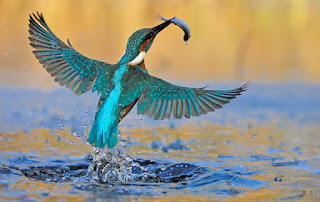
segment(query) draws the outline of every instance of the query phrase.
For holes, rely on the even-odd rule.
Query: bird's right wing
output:
[[[211,112],[215,111],[215,109],[222,108],[222,106],[230,102],[231,99],[233,99],[247,89],[249,82],[240,87],[235,89],[229,90],[207,90],[203,88],[191,88],[174,85],[167,82],[161,79],[154,77],[150,77],[151,78],[147,83],[145,88],[142,94],[139,99],[138,106],[138,114],[149,115],[147,116],[152,117],[156,120],[161,119],[159,120],[168,119],[172,116],[179,119],[183,117],[190,118],[190,116],[197,116]]]
[[[75,50],[68,41],[69,46],[63,42],[50,30],[45,21],[42,14],[37,13],[37,15],[30,16],[29,22],[30,45],[36,49],[33,52],[39,61],[50,74],[59,85],[65,86],[70,89],[76,94],[79,95],[88,91],[91,89],[97,77],[100,68],[111,66],[106,63],[88,58],[84,56]]]

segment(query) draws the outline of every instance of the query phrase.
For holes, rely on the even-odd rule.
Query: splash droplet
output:
[[[64,129],[64,125],[62,125],[61,128],[60,132],[63,132],[65,128]]]
[[[124,146],[128,143],[127,142],[125,139],[120,139],[119,143]]]
[[[101,183],[121,183],[130,181],[132,177],[132,167],[134,164],[131,157],[130,158],[127,154],[121,153],[117,149],[107,150],[102,150],[96,153],[87,173],[87,179],[97,181]]]

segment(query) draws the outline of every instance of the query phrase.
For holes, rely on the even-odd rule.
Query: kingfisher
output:
[[[47,25],[42,14],[37,12],[29,16],[29,35],[30,45],[36,49],[32,52],[45,69],[60,85],[70,89],[75,95],[80,95],[89,91],[96,92],[100,97],[95,115],[95,120],[93,124],[87,140],[92,145],[99,148],[112,148],[118,143],[118,125],[122,119],[126,116],[137,102],[137,113],[148,116],[156,120],[170,119],[172,117],[176,119],[186,118],[195,117],[212,112],[226,104],[247,89],[249,82],[240,87],[230,90],[209,90],[205,88],[192,88],[175,85],[149,74],[146,67],[144,59],[154,40],[157,35],[172,23],[172,18],[154,27],[141,29],[134,32],[129,38],[127,43],[125,52],[117,64],[112,64],[88,58],[74,49],[69,40],[65,43],[56,36]]]

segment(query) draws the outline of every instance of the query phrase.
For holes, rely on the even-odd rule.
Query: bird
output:
[[[176,119],[195,117],[212,112],[226,104],[246,90],[249,86],[249,82],[237,88],[229,90],[210,90],[206,88],[198,88],[186,87],[172,84],[162,79],[150,75],[145,65],[144,57],[150,48],[155,38],[158,34],[172,23],[170,19],[152,28],[145,28],[137,30],[129,37],[124,54],[116,64],[109,64],[105,62],[91,59],[83,55],[73,48],[69,40],[65,43],[61,40],[51,31],[44,18],[42,13],[37,12],[29,15],[29,35],[30,45],[34,48],[33,52],[36,58],[44,68],[54,79],[54,81],[67,88],[77,95],[80,95],[89,91],[96,92],[100,97],[98,103],[94,121],[87,140],[92,146],[100,148],[111,148],[115,147],[118,141],[118,124],[130,111],[137,104],[137,113],[148,116],[156,120],[170,119],[172,117]]]

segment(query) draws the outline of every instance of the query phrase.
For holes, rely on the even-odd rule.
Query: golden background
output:
[[[28,15],[33,12],[42,12],[49,26],[58,37],[65,41],[69,39],[74,48],[86,56],[115,64],[124,52],[127,40],[132,33],[141,28],[152,27],[162,22],[154,18],[157,12],[168,18],[176,16],[186,22],[190,27],[192,36],[187,46],[183,40],[183,32],[177,27],[172,25],[158,35],[146,57],[146,66],[151,74],[172,81],[182,80],[182,82],[199,81],[210,83],[219,82],[242,81],[250,80],[256,82],[305,82],[318,83],[320,79],[319,59],[320,55],[320,0],[221,0],[179,1],[163,0],[159,1],[133,0],[110,1],[104,0],[58,0],[54,1],[42,0],[0,0],[0,45],[0,85],[47,88],[58,87],[34,57],[28,39]]]

